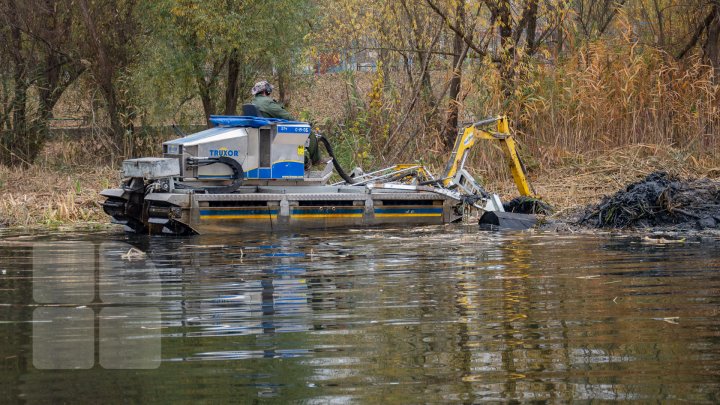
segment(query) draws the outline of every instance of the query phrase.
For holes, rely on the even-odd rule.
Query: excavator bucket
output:
[[[486,211],[479,220],[480,228],[484,230],[526,230],[534,227],[537,223],[537,217],[532,214],[524,214],[511,212],[493,211]]]

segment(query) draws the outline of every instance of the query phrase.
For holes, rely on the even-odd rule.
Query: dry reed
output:
[[[60,171],[56,169],[36,165],[29,168],[9,168],[0,166],[0,218],[0,226],[22,227],[45,226],[53,226],[70,223],[107,222],[107,218],[102,211],[100,204],[101,199],[98,193],[102,189],[117,185],[119,176],[116,170],[104,166],[90,170],[82,170]]]
[[[574,56],[556,65],[520,65],[512,99],[503,99],[502,83],[496,69],[469,65],[463,78],[464,93],[461,104],[461,121],[470,122],[474,119],[505,113],[510,115],[517,139],[523,144],[525,160],[531,171],[573,165],[595,159],[619,148],[635,145],[658,145],[653,150],[661,152],[667,148],[701,161],[711,159],[720,146],[720,87],[713,79],[711,69],[695,57],[681,64],[656,49],[642,49],[627,39],[619,38],[610,43],[606,42],[589,44]],[[440,137],[445,111],[445,102],[436,107],[421,97],[414,98],[413,87],[402,73],[391,70],[385,77],[382,102],[374,101],[372,87],[375,73],[336,74],[319,76],[310,84],[297,89],[293,97],[294,111],[308,111],[324,128],[344,155],[344,164],[373,167],[405,161],[421,161],[427,164],[440,166],[448,156]],[[491,176],[502,156],[481,150],[471,162],[474,169]],[[436,99],[440,96],[447,76],[437,70],[431,75]]]

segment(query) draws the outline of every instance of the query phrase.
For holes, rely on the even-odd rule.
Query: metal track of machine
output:
[[[370,173],[356,169],[350,176],[339,165],[329,142],[320,135],[313,134],[308,123],[253,117],[212,116],[213,128],[163,143],[163,158],[130,159],[123,162],[123,181],[120,188],[101,191],[104,211],[129,232],[159,234],[196,234],[201,233],[292,230],[318,228],[371,226],[390,224],[439,224],[459,221],[471,211],[502,213],[504,208],[498,196],[487,192],[464,167],[470,149],[479,138],[501,141],[521,196],[533,195],[505,117],[492,118],[472,124],[459,134],[450,160],[442,176],[436,178],[425,166],[413,164],[398,165]],[[306,171],[304,166],[305,150],[310,136],[316,136],[331,156],[323,171]],[[334,167],[342,178],[343,182],[328,184]],[[485,130],[495,123],[497,131]]]

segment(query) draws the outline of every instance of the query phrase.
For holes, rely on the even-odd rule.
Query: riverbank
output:
[[[555,219],[570,218],[589,205],[598,203],[603,196],[610,195],[653,172],[663,171],[685,178],[703,178],[718,179],[720,175],[720,165],[717,160],[699,158],[680,150],[658,145],[634,145],[600,154],[595,158],[584,160],[582,156],[575,156],[555,167],[543,167],[534,169],[531,175],[533,185],[540,196],[556,208]],[[100,190],[117,186],[120,180],[119,168],[109,166],[59,166],[55,164],[39,164],[26,168],[9,168],[0,166],[0,227],[25,227],[102,226],[109,223],[109,218],[102,212]],[[488,190],[499,193],[507,201],[518,194],[510,177],[502,164],[497,171],[472,170],[485,185]]]
[[[9,168],[0,166],[0,227],[56,227],[66,225],[88,225],[109,223],[108,217],[102,212],[98,191],[115,186],[120,182],[118,169],[107,166],[95,168],[76,167],[62,168],[35,165],[27,168]]]

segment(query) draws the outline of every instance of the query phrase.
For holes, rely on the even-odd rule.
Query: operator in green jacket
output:
[[[262,81],[257,83],[256,83],[252,89],[252,93],[254,97],[252,104],[256,106],[259,111],[261,116],[267,118],[278,118],[288,120],[294,120],[291,114],[282,107],[284,106],[270,97],[273,89],[272,85],[266,81]]]
[[[262,81],[255,84],[251,91],[254,97],[252,104],[256,106],[261,116],[267,118],[278,118],[293,121],[295,120],[291,114],[279,103],[270,97],[273,89],[272,85],[266,81]],[[306,170],[310,168],[315,164],[319,163],[321,158],[318,148],[317,138],[311,135],[305,145],[306,156],[305,161]]]

